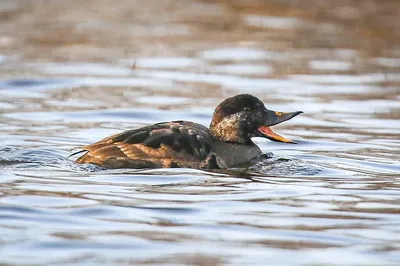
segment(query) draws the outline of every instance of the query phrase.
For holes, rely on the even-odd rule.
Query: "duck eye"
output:
[[[250,108],[249,107],[245,107],[244,110],[244,111],[248,111],[246,112],[250,111]]]

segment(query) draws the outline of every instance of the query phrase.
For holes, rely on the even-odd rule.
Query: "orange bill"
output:
[[[272,126],[283,122],[289,120],[298,115],[302,113],[304,113],[300,111],[287,113],[282,112],[278,112],[270,110],[267,110],[266,116],[262,126],[258,127],[258,130],[262,137],[265,137],[273,141],[288,143],[296,143],[296,142],[288,139],[277,134],[271,130],[270,126]]]
[[[293,143],[295,144],[297,142],[288,139],[277,134],[270,129],[270,127],[266,126],[262,126],[257,129],[264,135],[264,136],[273,141],[289,143]]]

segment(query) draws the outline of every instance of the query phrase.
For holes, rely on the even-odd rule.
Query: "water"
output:
[[[233,1],[229,3],[205,1],[148,1],[134,5],[119,1],[113,9],[104,8],[108,3],[98,0],[96,10],[82,3],[60,1],[44,6],[16,1],[1,2],[0,70],[0,264],[11,265],[183,265],[399,265],[400,261],[400,90],[400,56],[399,31],[394,20],[400,7],[397,1],[373,1],[354,7],[346,0],[309,7],[310,1],[297,1],[292,7],[278,1]],[[68,156],[73,148],[93,142],[120,131],[163,121],[181,119],[209,125],[214,107],[225,97],[244,92],[260,97],[268,108],[279,111],[304,111],[305,113],[275,128],[278,133],[300,143],[292,145],[253,139],[269,157],[253,166],[225,170],[204,171],[189,169],[127,169],[105,170],[95,166],[75,164]]]

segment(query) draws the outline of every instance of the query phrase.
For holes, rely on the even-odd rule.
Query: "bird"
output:
[[[297,143],[273,132],[270,127],[293,118],[304,112],[300,111],[292,112],[278,112],[267,109],[261,99],[249,94],[240,94],[224,100],[216,107],[209,128],[197,123],[186,121],[179,121],[163,122],[127,131],[111,136],[89,145],[81,147],[81,150],[69,156],[86,152],[75,161],[79,164],[93,164],[107,169],[128,168],[184,168],[207,169],[224,169],[245,163],[262,155],[261,149],[252,141],[252,137],[263,137],[272,141],[288,143]]]

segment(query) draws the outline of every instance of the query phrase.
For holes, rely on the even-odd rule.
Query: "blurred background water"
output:
[[[1,0],[0,8],[0,264],[5,265],[296,265],[400,265],[400,29],[400,0],[287,1],[283,0],[165,0],[157,1]],[[303,110],[304,114],[275,128],[278,133],[298,141],[298,146],[254,139],[264,152],[273,152],[273,157],[248,169],[232,169],[225,171],[202,171],[189,169],[117,170],[102,170],[94,166],[77,165],[67,158],[72,148],[91,143],[116,132],[162,121],[181,119],[208,125],[214,108],[222,99],[240,93],[251,93],[261,98],[269,109],[284,111]]]

